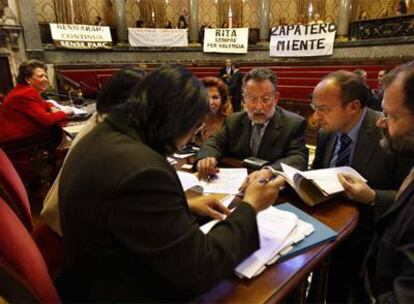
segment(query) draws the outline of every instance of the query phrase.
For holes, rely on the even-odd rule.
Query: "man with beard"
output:
[[[362,279],[360,273],[366,251],[373,234],[374,218],[388,209],[395,197],[396,191],[411,167],[414,163],[413,157],[407,158],[402,158],[387,154],[380,148],[381,130],[375,126],[380,114],[368,108],[368,94],[366,86],[360,77],[354,73],[346,71],[337,71],[326,76],[314,89],[312,107],[321,126],[319,133],[315,158],[312,167],[316,169],[340,166],[351,166],[367,179],[370,191],[363,199],[359,200],[360,219],[357,227],[347,240],[333,253],[328,279],[327,302],[366,302]]]
[[[365,280],[367,289],[371,302],[376,301],[380,303],[414,303],[414,297],[414,167],[407,176],[399,189],[394,203],[376,222],[375,233],[365,261]],[[414,62],[398,67],[385,76],[383,83],[385,89],[383,103],[383,113],[376,125],[384,130],[384,134],[381,144],[384,149],[400,156],[409,155],[411,158],[414,153]],[[356,201],[364,202],[371,201],[373,190],[365,183],[351,175],[338,175],[348,197]],[[379,162],[378,167],[383,166]]]
[[[307,168],[308,151],[305,145],[305,120],[298,115],[278,107],[279,95],[277,91],[277,78],[270,69],[258,68],[247,73],[243,80],[243,87],[244,111],[236,113],[229,117],[221,130],[210,138],[201,148],[197,156],[198,161],[197,168],[201,178],[206,179],[217,172],[217,163],[223,156],[241,159],[253,156],[269,161],[273,168],[280,170],[280,163],[283,162],[302,170]]]

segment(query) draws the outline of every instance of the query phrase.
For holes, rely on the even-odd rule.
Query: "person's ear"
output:
[[[357,99],[353,100],[350,104],[350,108],[354,111],[359,111],[362,107],[361,103],[359,99]]]
[[[280,94],[278,91],[274,93],[274,106],[278,106],[277,105],[280,99]]]

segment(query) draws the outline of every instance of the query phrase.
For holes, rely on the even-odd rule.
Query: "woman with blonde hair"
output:
[[[201,80],[203,84],[207,89],[209,98],[209,102],[210,110],[203,120],[203,126],[196,135],[196,143],[200,145],[217,132],[223,126],[226,119],[229,115],[233,113],[232,106],[230,102],[227,85],[223,81],[218,78],[214,77],[206,77]]]

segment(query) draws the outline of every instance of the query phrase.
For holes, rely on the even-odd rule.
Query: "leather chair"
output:
[[[14,212],[23,224],[34,240],[39,248],[45,260],[52,278],[56,278],[60,271],[63,263],[63,242],[61,237],[52,230],[45,223],[39,224],[34,230],[33,228],[31,210],[27,193],[22,181],[5,153],[0,148],[0,196]]]
[[[49,275],[47,267],[41,253],[26,228],[4,200],[0,196],[0,296],[10,303],[18,302],[59,303],[60,299]]]

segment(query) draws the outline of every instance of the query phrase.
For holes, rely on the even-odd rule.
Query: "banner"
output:
[[[205,28],[204,39],[203,52],[228,53],[247,53],[248,49],[248,28],[231,28],[213,29]]]
[[[131,46],[144,47],[188,47],[188,38],[187,29],[172,29],[150,28],[128,28],[128,39]]]
[[[56,47],[72,49],[108,49],[112,48],[112,40],[109,26],[78,25],[80,24],[60,24],[50,23],[50,27],[53,40]]]
[[[324,23],[322,24],[296,25],[281,26],[274,28],[272,28],[270,42],[270,56],[283,57],[292,57],[319,56],[332,55],[334,42],[336,31],[336,25],[332,23]]]

